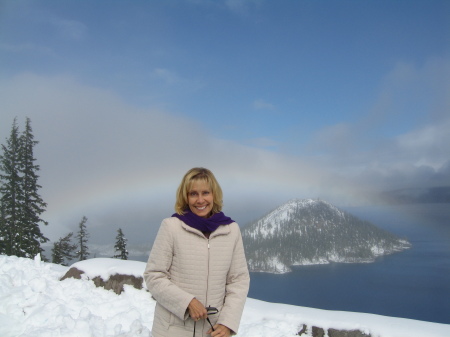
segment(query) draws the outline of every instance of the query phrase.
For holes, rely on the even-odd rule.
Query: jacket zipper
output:
[[[206,294],[205,298],[206,300],[205,307],[208,302],[208,298],[209,280],[210,262],[210,239],[208,236],[207,241],[207,281],[206,290]],[[203,325],[203,330],[205,325],[206,320]]]

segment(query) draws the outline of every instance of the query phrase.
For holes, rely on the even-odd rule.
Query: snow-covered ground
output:
[[[69,279],[59,281],[60,277],[67,271],[67,267],[41,262],[39,258],[29,259],[0,255],[0,336],[5,337],[19,336],[24,337],[56,336],[99,337],[114,336],[125,337],[150,336],[155,303],[147,291],[127,286],[121,295],[94,286],[93,281]],[[358,329],[374,337],[450,337],[450,325],[361,313],[330,311],[266,302],[248,298],[245,307],[238,336],[245,337],[271,337],[296,336],[303,324],[308,324],[310,334],[312,326],[350,330]],[[97,275],[108,276],[117,272],[138,275],[142,274],[145,263],[141,262],[106,259],[93,259],[78,264],[79,269],[85,270],[87,276]]]

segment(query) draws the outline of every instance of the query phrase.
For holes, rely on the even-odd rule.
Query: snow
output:
[[[274,235],[275,230],[280,230],[280,224],[284,221],[288,221],[291,217],[295,210],[299,208],[307,208],[319,203],[325,204],[335,212],[341,217],[345,217],[343,212],[334,206],[324,201],[309,199],[293,199],[282,205],[277,208],[269,213],[257,222],[255,226],[260,233],[264,238],[270,235]],[[256,235],[256,232],[251,235]]]
[[[46,336],[83,337],[87,336],[100,337],[116,336],[120,337],[151,336],[151,329],[155,304],[149,292],[125,285],[125,291],[120,295],[102,288],[96,288],[92,281],[71,279],[58,280],[69,269],[63,266],[42,262],[37,256],[34,260],[0,255],[0,337],[33,337]],[[305,323],[308,327],[309,337],[311,336],[311,326],[350,330],[358,329],[374,337],[439,337],[450,336],[450,325],[361,313],[331,311],[281,304],[265,302],[248,298],[245,307],[238,336],[245,337],[273,337],[296,336]],[[111,259],[93,259],[74,264],[76,267],[84,271],[88,277],[101,275],[107,277],[117,272],[141,276],[146,263]]]

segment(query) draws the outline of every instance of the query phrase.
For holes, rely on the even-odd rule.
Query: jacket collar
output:
[[[221,235],[227,235],[231,232],[230,225],[220,225],[215,231],[211,233],[210,238]],[[180,219],[181,227],[188,231],[196,234],[200,236],[205,237],[204,235],[201,231],[189,226],[182,221]]]

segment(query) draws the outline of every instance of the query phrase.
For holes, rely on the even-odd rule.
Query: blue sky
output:
[[[450,57],[450,1],[292,1],[244,0],[216,1],[202,0],[180,1],[0,1],[0,138],[7,138],[14,116],[23,126],[25,117],[30,116],[37,141],[36,156],[41,167],[42,194],[48,204],[47,216],[54,229],[48,235],[59,236],[84,215],[100,226],[116,223],[159,225],[160,218],[171,214],[175,189],[185,171],[194,166],[207,166],[215,172],[224,190],[226,211],[244,223],[293,198],[322,198],[340,206],[379,203],[385,191],[450,186]]]

